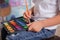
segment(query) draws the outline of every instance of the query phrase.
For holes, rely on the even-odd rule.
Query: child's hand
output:
[[[41,31],[41,30],[43,27],[42,23],[41,23],[38,21],[28,24],[29,29],[27,30],[37,32]]]
[[[31,18],[31,14],[32,14],[31,10],[27,11],[26,11],[23,16],[24,16],[25,20],[26,19],[30,18],[29,19]]]

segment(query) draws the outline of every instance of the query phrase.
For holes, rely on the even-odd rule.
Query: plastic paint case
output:
[[[26,22],[24,17],[20,17],[16,19],[19,20],[20,20],[24,22],[25,24]]]
[[[8,22],[18,30],[23,30],[23,28],[17,24],[14,20],[12,20]]]
[[[27,20],[22,16],[23,17],[19,17],[15,19],[20,20],[26,23],[27,24],[29,24],[25,21]],[[32,19],[30,19],[30,22],[34,22],[34,20]]]
[[[15,31],[13,27],[7,22],[4,22],[3,24],[5,29],[6,29],[9,34],[16,32]]]
[[[16,22],[25,29],[27,30],[28,28],[29,27],[25,24],[27,23],[22,22],[24,21],[18,20],[15,19]]]
[[[20,18],[15,18],[9,21],[8,21],[1,23],[5,26],[4,27],[8,33],[9,34],[15,34],[22,31],[27,31],[28,27],[26,24],[27,24],[24,18],[22,17],[18,17]]]

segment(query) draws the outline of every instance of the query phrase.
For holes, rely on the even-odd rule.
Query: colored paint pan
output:
[[[24,21],[18,20],[15,19],[15,21],[25,29],[27,29],[28,28],[26,24],[27,23],[22,22]]]
[[[20,17],[16,19],[19,20],[20,20],[26,23],[26,21],[24,17]]]
[[[11,22],[10,20],[10,24],[14,26],[17,30],[22,30],[22,27],[18,25],[17,24],[13,19]]]
[[[9,22],[4,22],[6,23],[3,23],[5,28],[6,28],[9,33],[14,33],[16,31],[7,23]]]

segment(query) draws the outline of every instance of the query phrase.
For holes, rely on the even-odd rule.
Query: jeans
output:
[[[16,35],[12,36],[13,35],[7,36],[7,38],[5,39],[10,40],[41,40],[45,38],[49,38],[53,36],[54,36],[56,30],[53,30],[43,29],[39,32],[35,32],[25,31],[18,32]]]

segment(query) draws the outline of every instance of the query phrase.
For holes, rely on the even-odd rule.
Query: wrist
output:
[[[36,26],[37,24],[40,29],[40,27],[44,28],[43,23],[39,21],[34,22],[36,23]]]
[[[41,25],[41,27],[44,27],[42,28],[46,27],[44,22],[43,21],[39,21],[39,25]]]

